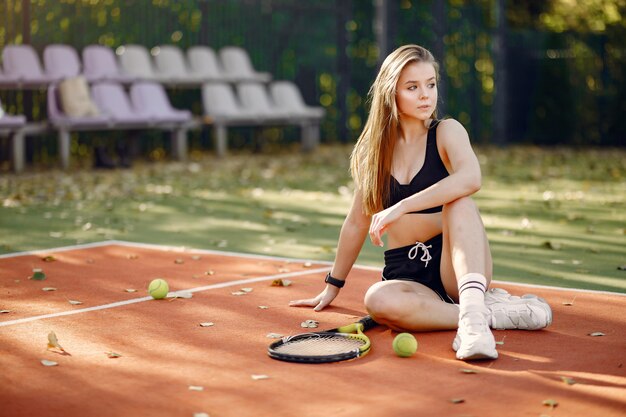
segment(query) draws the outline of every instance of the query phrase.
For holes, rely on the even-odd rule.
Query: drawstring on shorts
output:
[[[428,249],[433,247],[430,245],[426,246],[423,242],[416,242],[414,246],[409,250],[408,255],[409,259],[413,260],[417,257],[419,249],[422,249],[423,253],[420,260],[424,262],[426,268],[428,265],[428,263],[432,258]]]

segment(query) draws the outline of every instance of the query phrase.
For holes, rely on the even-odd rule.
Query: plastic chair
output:
[[[198,74],[190,70],[185,57],[182,51],[179,47],[172,45],[163,45],[154,48],[154,60],[156,72],[160,78],[169,80],[174,83],[179,84],[195,85],[199,87],[205,79]]]
[[[241,81],[250,81],[267,82],[271,80],[271,74],[264,72],[259,72],[254,69],[248,54],[243,48],[232,46],[221,48],[219,53],[221,65],[225,72],[231,77]]]
[[[130,83],[136,80],[136,77],[124,73],[121,69],[118,63],[115,55],[112,49],[108,47],[100,45],[89,45],[83,49],[82,55],[83,59],[83,72],[87,80],[91,82],[98,81],[108,81],[124,83]]]
[[[313,119],[322,119],[325,115],[325,110],[323,107],[313,106],[308,106],[304,101],[299,89],[296,84],[290,81],[275,81],[270,84],[269,89],[273,101],[278,108],[288,111],[295,115]]]
[[[187,50],[187,56],[191,72],[203,78],[204,80],[209,81],[227,82],[236,80],[236,78],[232,77],[225,73],[214,50],[210,47],[206,46],[193,46]]]
[[[289,121],[293,116],[291,112],[282,108],[277,107],[272,101],[264,84],[254,82],[245,82],[237,84],[237,95],[244,108],[259,115],[261,119],[271,121]]]
[[[214,118],[229,121],[255,121],[259,119],[260,115],[249,109],[242,107],[237,98],[233,89],[229,84],[223,83],[209,83],[202,86],[202,99],[204,114]]]
[[[32,46],[28,45],[8,45],[4,47],[2,54],[5,77],[9,79],[14,80],[21,86],[30,87],[39,87],[46,86],[59,80],[59,77],[45,73],[36,52]]]
[[[135,125],[139,126],[151,124],[151,118],[143,114],[138,114],[133,107],[127,94],[121,84],[110,82],[104,82],[93,85],[91,89],[94,101],[102,113],[109,116],[113,122],[121,126]]]
[[[53,44],[45,47],[43,55],[44,66],[46,73],[59,79],[69,78],[78,76],[81,72],[81,65],[79,57],[76,51],[72,46],[60,44]]]
[[[179,110],[172,107],[168,97],[162,85],[152,82],[140,82],[132,85],[130,91],[130,95],[132,104],[137,113],[151,118],[155,123],[182,123],[191,121],[192,117],[191,112],[187,110]]]
[[[151,57],[147,49],[141,45],[132,44],[119,47],[118,49],[119,61],[124,72],[132,75],[139,79],[144,80],[167,81],[161,77],[157,76]]]
[[[23,115],[12,115],[5,113],[1,101],[0,102],[0,131],[3,130],[9,131],[18,128],[23,127],[26,123],[26,117]]]

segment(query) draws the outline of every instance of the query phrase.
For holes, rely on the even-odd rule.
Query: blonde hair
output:
[[[423,62],[432,64],[438,77],[438,65],[432,54],[426,49],[417,45],[404,45],[394,51],[384,60],[376,78],[369,91],[370,111],[364,128],[351,154],[351,173],[357,189],[362,192],[364,211],[368,216],[382,210],[389,196],[389,183],[391,172],[391,162],[400,124],[398,110],[396,103],[396,86],[401,73],[406,65],[413,62]],[[431,117],[436,118],[436,109]]]

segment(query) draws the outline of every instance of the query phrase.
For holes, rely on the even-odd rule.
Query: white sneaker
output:
[[[529,294],[523,295],[522,297],[510,295],[506,290],[498,288],[493,288],[486,292],[485,297],[485,305],[490,310],[491,314],[489,323],[491,328],[500,330],[505,329],[512,329],[535,330],[544,328],[548,326],[552,323],[552,310],[546,301],[542,298]]]
[[[470,312],[463,314],[459,321],[459,327],[452,346],[456,353],[457,359],[462,360],[496,359],[498,356],[494,337],[488,325],[489,312],[485,311],[478,311],[476,312]]]

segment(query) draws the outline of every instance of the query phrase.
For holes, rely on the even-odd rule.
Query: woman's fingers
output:
[[[316,306],[320,303],[317,297],[314,298],[310,299],[294,300],[289,302],[289,306],[312,306],[310,307]]]

